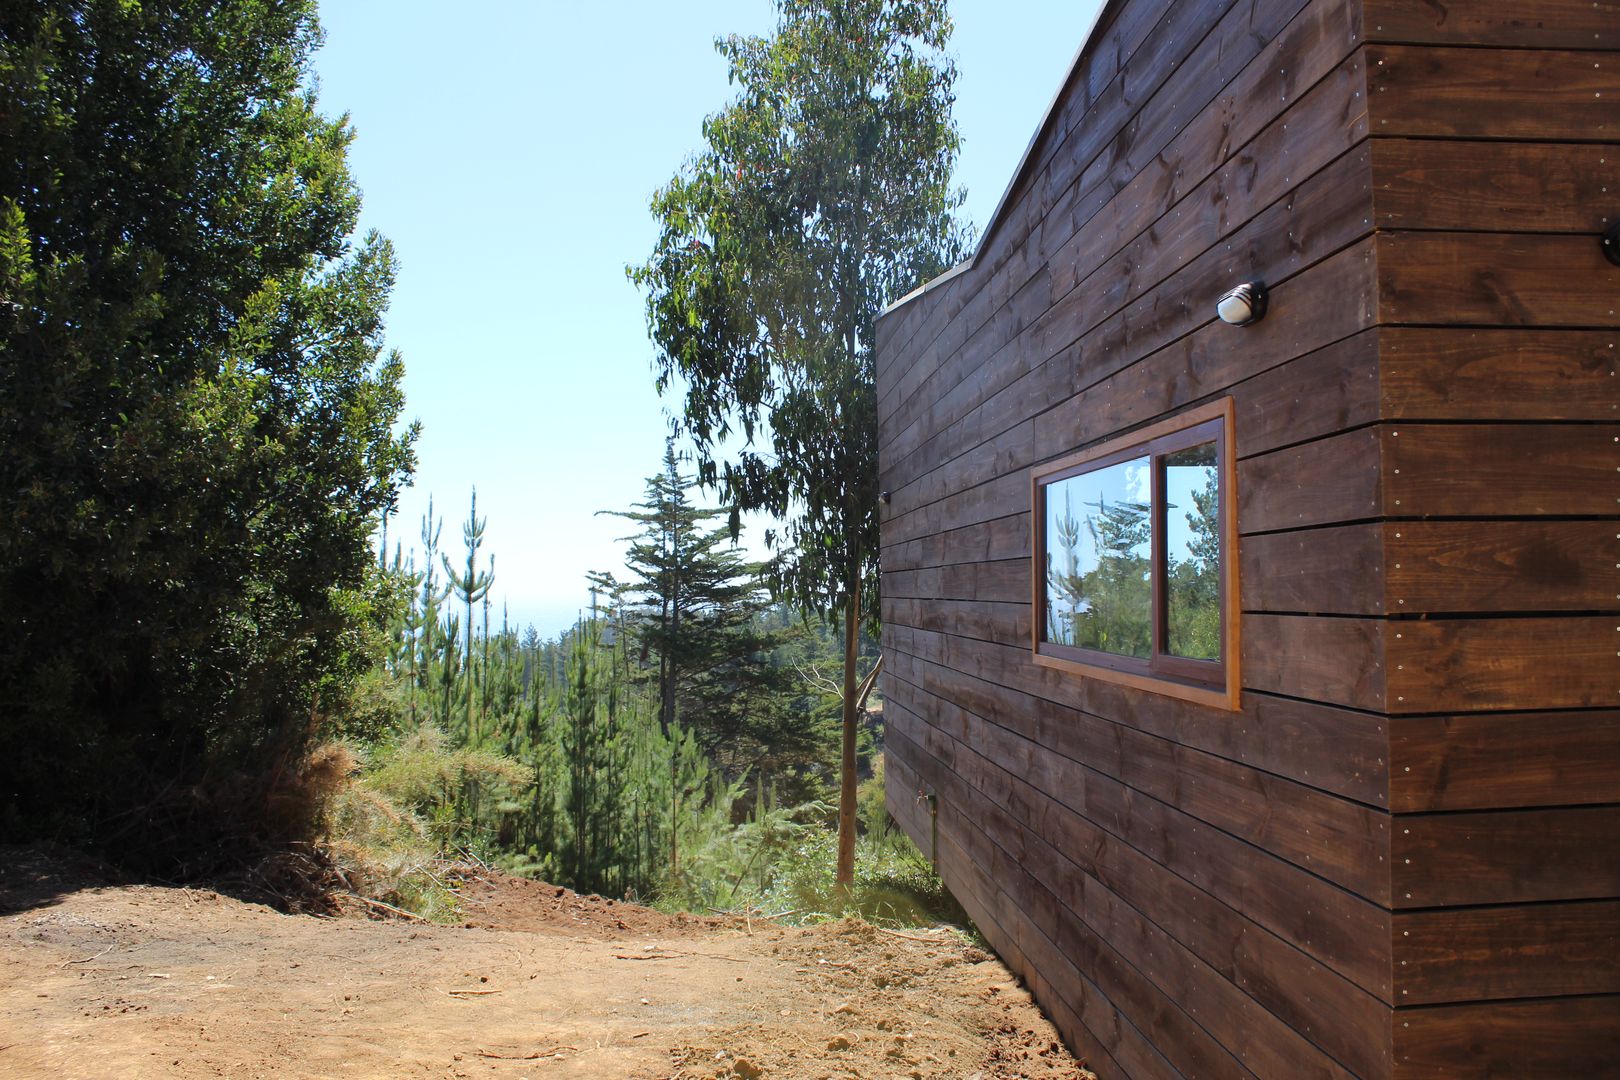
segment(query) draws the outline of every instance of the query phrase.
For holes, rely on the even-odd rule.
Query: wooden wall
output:
[[[1375,524],[1386,575],[1381,626],[1386,685],[1373,707],[1390,714],[1394,988],[1393,1059],[1400,1077],[1620,1076],[1620,703],[1620,303],[1620,269],[1604,260],[1596,236],[1620,215],[1620,2],[1453,4],[1448,20],[1403,0],[1367,0],[1365,7],[1379,296],[1382,522]]]
[[[1576,1077],[1620,1075],[1620,467],[1620,270],[1603,261],[1595,235],[1619,203],[1620,0],[1117,0],[1109,5],[974,262],[880,319],[877,346],[884,517],[883,572],[890,809],[926,851],[937,841],[941,873],[999,951],[1025,976],[1076,1048],[1105,1077]],[[1244,708],[1229,713],[1036,667],[1030,660],[1029,467],[1229,394],[1236,402]],[[1213,319],[1215,297],[1253,278],[1273,287],[1269,317],[1241,330]]]

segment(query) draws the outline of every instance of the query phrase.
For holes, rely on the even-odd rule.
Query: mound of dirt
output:
[[[669,915],[639,905],[591,894],[580,894],[565,888],[491,871],[462,877],[455,889],[462,905],[466,928],[589,934],[657,933],[661,934],[702,933],[719,924],[717,920],[681,914]]]
[[[768,922],[675,916],[494,874],[479,874],[460,883],[468,926],[289,915],[205,890],[96,884],[94,867],[75,866],[71,880],[52,879],[48,859],[20,875],[8,868],[0,927],[0,1074],[9,1077],[504,1077],[663,1080],[873,1080],[893,1077],[942,1080],[1055,1080],[1088,1076],[1060,1045],[1055,1031],[1002,965],[949,930],[894,933],[852,920],[803,929]]]

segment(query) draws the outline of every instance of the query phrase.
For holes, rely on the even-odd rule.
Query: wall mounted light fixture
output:
[[[1602,235],[1603,251],[1610,262],[1620,267],[1620,219],[1617,220],[1607,228]]]
[[[1263,318],[1267,311],[1268,291],[1262,282],[1250,282],[1238,286],[1222,296],[1217,305],[1217,312],[1221,320],[1231,325],[1242,326],[1253,324]]]
[[[880,501],[886,505],[890,504],[892,500],[892,493],[888,490],[884,490],[880,492]]]

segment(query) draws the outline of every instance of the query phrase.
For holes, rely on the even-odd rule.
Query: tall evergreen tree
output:
[[[463,525],[463,540],[466,553],[465,569],[458,573],[446,554],[441,557],[449,582],[449,587],[465,608],[465,643],[462,655],[463,668],[466,674],[466,735],[469,743],[477,745],[478,733],[474,718],[474,700],[476,696],[473,680],[472,659],[473,614],[474,606],[481,601],[486,601],[494,580],[492,560],[489,572],[479,572],[476,567],[478,553],[483,544],[486,519],[478,518],[476,510],[476,488],[472,489],[469,519]],[[484,635],[487,640],[487,615]]]
[[[395,272],[391,247],[376,235],[351,243],[360,201],[345,164],[350,127],[318,113],[308,64],[319,39],[313,0],[144,0],[140,3],[26,1],[0,5],[0,321],[0,694],[0,759],[5,760],[0,831],[13,838],[39,833],[147,838],[154,857],[181,859],[189,850],[167,827],[185,821],[222,830],[249,827],[178,806],[180,793],[225,792],[253,804],[236,772],[264,774],[277,757],[296,754],[320,716],[340,710],[346,686],[371,660],[371,534],[413,467],[413,429],[399,434],[401,362],[382,351],[382,317]]]
[[[872,321],[883,305],[954,262],[962,248],[949,184],[960,140],[950,114],[955,67],[943,51],[951,31],[943,0],[777,0],[778,26],[770,38],[732,36],[717,43],[740,97],[703,123],[706,146],[652,201],[662,229],[649,262],[629,272],[644,289],[661,393],[685,387],[679,425],[699,450],[699,475],[739,511],[763,510],[786,522],[776,563],[776,590],[806,611],[841,618],[845,647],[838,881],[852,881],[856,814],[856,738],[861,682],[857,668],[861,623],[876,616],[878,542],[876,413],[871,364]]]
[[[672,440],[667,441],[662,471],[647,479],[645,499],[630,510],[611,513],[641,525],[641,531],[632,537],[625,561],[634,578],[619,588],[633,601],[631,629],[644,655],[655,664],[660,723],[667,737],[679,722],[691,728],[704,749],[713,755],[730,743],[742,754],[766,748],[779,736],[772,726],[790,724],[781,701],[794,691],[792,672],[770,661],[783,636],[762,619],[768,600],[762,565],[748,561],[725,524],[726,511],[696,505],[690,497],[697,481],[681,471]]]

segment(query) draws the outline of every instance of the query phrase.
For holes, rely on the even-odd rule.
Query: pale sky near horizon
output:
[[[414,542],[431,493],[445,549],[457,561],[471,486],[488,521],[484,550],[497,556],[494,620],[505,600],[515,623],[554,637],[589,604],[585,572],[608,569],[622,577],[624,521],[594,512],[629,508],[660,465],[668,421],[654,387],[641,295],[625,278],[624,265],[645,260],[658,233],[647,202],[701,143],[700,123],[734,96],[713,40],[727,33],[768,33],[775,20],[770,0],[706,0],[683,4],[563,4],[547,0],[466,3],[452,7],[423,0],[323,0],[320,16],[328,38],[315,60],[323,111],[349,114],[358,134],[349,161],[365,197],[361,229],[376,228],[392,239],[402,267],[388,317],[388,341],[406,360],[406,416],[423,422],[415,486],[404,494],[391,538]],[[959,67],[956,115],[964,140],[956,181],[968,191],[964,215],[982,230],[1092,22],[1101,1],[954,0],[952,52]]]

